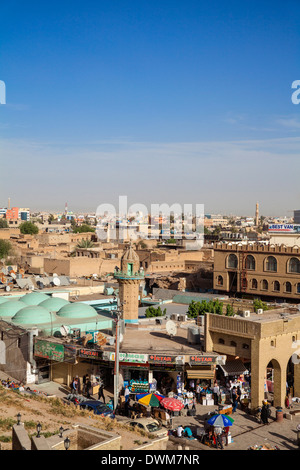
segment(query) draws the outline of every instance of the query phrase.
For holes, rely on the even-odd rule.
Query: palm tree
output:
[[[76,248],[82,248],[86,249],[95,247],[94,246],[94,243],[90,240],[88,240],[82,239],[76,246]]]

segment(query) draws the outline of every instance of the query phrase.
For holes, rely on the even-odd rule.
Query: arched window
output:
[[[238,344],[234,341],[231,341],[230,344],[231,346],[236,347],[237,345]]]
[[[258,285],[258,283],[256,279],[252,279],[252,287],[253,289],[257,289]]]
[[[255,258],[251,255],[247,255],[246,260],[246,269],[249,270],[255,270]]]
[[[286,282],[285,285],[285,292],[287,293],[291,293],[292,291],[292,286],[290,282]]]
[[[221,344],[225,344],[225,343],[224,339],[220,338],[219,337],[218,343]]]
[[[300,283],[297,283],[297,294],[300,294]]]
[[[230,268],[236,269],[238,266],[238,260],[236,255],[234,254],[230,254],[227,259],[227,267]]]
[[[223,278],[220,274],[217,279],[217,284],[221,286],[223,286]]]
[[[265,278],[262,282],[262,289],[264,290],[268,290],[268,282]]]
[[[288,263],[288,272],[293,273],[300,273],[300,260],[297,258],[291,258]]]
[[[274,291],[279,292],[280,290],[280,285],[279,281],[274,281]]]
[[[277,272],[277,261],[275,257],[273,256],[269,256],[266,260],[266,262],[265,267],[267,271],[270,271]]]

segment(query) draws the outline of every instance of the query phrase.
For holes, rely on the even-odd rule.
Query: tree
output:
[[[10,242],[5,240],[0,240],[0,259],[6,258],[10,255],[12,251],[12,247]]]
[[[234,310],[232,306],[233,305],[227,304],[226,311],[226,316],[233,316],[234,314]]]
[[[204,315],[204,313],[213,313],[221,315],[223,314],[223,304],[221,301],[220,303],[218,299],[216,300],[211,300],[208,302],[204,300],[197,302],[193,301],[189,304],[189,308],[188,309],[187,314],[189,318],[197,318],[198,315]]]
[[[253,307],[255,312],[257,312],[258,309],[268,310],[268,308],[267,304],[263,302],[263,301],[259,299],[255,299],[253,302]]]
[[[166,307],[163,312],[160,306],[159,306],[156,308],[152,306],[151,306],[147,308],[145,312],[145,316],[148,318],[153,317],[157,317],[166,315]]]
[[[83,239],[75,246],[78,248],[92,248],[94,247],[94,243],[90,240],[87,240]]]
[[[0,219],[0,229],[4,228],[8,228],[8,223],[6,219]]]
[[[82,226],[76,226],[73,228],[73,232],[76,233],[82,233],[91,232],[95,232],[95,228],[91,227],[92,226],[85,224],[80,225]]]
[[[33,223],[28,221],[22,223],[19,228],[20,228],[20,232],[23,234],[37,234],[39,231],[38,227]]]

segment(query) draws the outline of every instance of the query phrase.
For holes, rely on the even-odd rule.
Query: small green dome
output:
[[[49,295],[39,292],[32,292],[28,294],[27,294],[21,298],[20,299],[21,301],[30,306],[38,305],[42,302],[48,299],[49,299]]]
[[[20,324],[34,324],[49,323],[54,320],[53,315],[47,309],[40,306],[27,306],[20,310],[13,316],[11,320],[15,323]]]
[[[0,296],[0,304],[4,303],[5,302],[10,301],[8,299],[2,296]]]
[[[61,317],[78,318],[85,317],[89,317],[97,315],[97,311],[94,308],[87,304],[79,302],[72,302],[74,303],[69,303],[69,304],[62,307],[57,313],[57,315]]]
[[[26,304],[20,301],[16,300],[7,300],[6,298],[6,302],[1,303],[0,306],[0,317],[12,317],[19,311],[27,306]]]
[[[39,304],[39,306],[46,308],[49,311],[54,312],[58,312],[63,306],[68,305],[71,303],[66,300],[61,298],[55,297],[51,297]]]

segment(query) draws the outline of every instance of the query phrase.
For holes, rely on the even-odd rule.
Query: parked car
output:
[[[165,437],[168,435],[168,431],[161,426],[159,422],[155,419],[151,418],[136,418],[138,419],[130,420],[128,424],[133,427],[143,431],[147,433],[147,434],[151,434],[157,437]]]
[[[86,409],[90,411],[94,412],[94,414],[112,418],[115,418],[115,415],[113,411],[107,405],[100,401],[96,400],[87,400],[79,404],[80,409]]]

